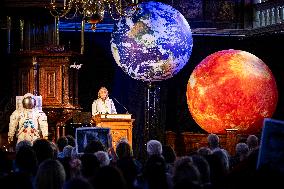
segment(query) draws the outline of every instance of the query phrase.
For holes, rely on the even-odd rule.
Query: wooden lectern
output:
[[[112,138],[112,147],[116,150],[116,146],[119,141],[120,140],[124,138],[128,140],[129,143],[132,147],[132,126],[134,119],[131,118],[131,114],[99,114],[97,115],[92,117],[92,124],[98,127],[110,128],[110,130]]]

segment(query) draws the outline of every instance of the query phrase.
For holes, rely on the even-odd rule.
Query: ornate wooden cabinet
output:
[[[52,138],[57,138],[61,135],[64,135],[64,129],[66,121],[72,118],[73,113],[79,111],[81,109],[78,103],[78,69],[71,68],[75,61],[79,58],[79,54],[72,52],[53,52],[46,50],[39,50],[35,51],[23,51],[13,55],[14,75],[13,91],[15,96],[23,95],[28,92],[42,96],[43,111],[47,114],[50,127],[50,133]],[[62,133],[59,133],[61,129]]]

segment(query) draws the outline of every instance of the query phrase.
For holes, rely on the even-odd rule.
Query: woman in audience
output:
[[[62,164],[57,160],[48,159],[48,160],[43,161],[39,166],[39,168],[35,178],[35,184],[34,182],[35,189],[62,189],[65,181],[66,176],[64,168]]]
[[[230,158],[230,169],[232,169],[242,161],[246,159],[248,155],[249,151],[249,148],[247,144],[245,143],[239,143],[236,145],[235,154],[234,156]]]
[[[171,177],[170,175],[166,173],[166,163],[164,159],[161,155],[155,154],[157,155],[151,155],[146,162],[142,174],[138,176],[134,184],[137,189],[146,189],[144,188],[153,189],[168,189],[172,188],[172,182]]]
[[[37,139],[37,140],[33,142],[33,144],[32,148],[33,148],[35,152],[37,157],[38,163],[39,164],[45,160],[50,159],[56,159],[55,153],[51,142],[45,139]]]
[[[207,189],[212,188],[210,176],[210,167],[208,161],[201,155],[196,154],[189,157],[193,158],[192,159],[193,163],[198,169],[200,173],[201,184],[203,187],[203,189]]]
[[[142,165],[139,161],[134,158],[132,149],[128,142],[126,141],[121,141],[117,144],[116,148],[116,152],[117,156],[116,166],[121,170],[124,177],[127,183],[128,188],[130,189],[134,188],[134,184],[133,186],[134,181],[137,176],[141,171],[142,167]]]
[[[162,148],[162,154],[165,160],[166,164],[166,172],[171,175],[173,174],[174,163],[177,157],[176,158],[176,154],[172,147],[168,145],[163,145]]]
[[[175,161],[174,169],[173,182],[174,189],[200,189],[202,188],[201,183],[201,178],[200,173],[198,169],[193,163],[192,158],[188,156],[184,156],[179,158]]]

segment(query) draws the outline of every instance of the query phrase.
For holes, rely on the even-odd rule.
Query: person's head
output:
[[[127,188],[127,184],[124,176],[120,169],[114,166],[104,166],[100,168],[99,168],[97,173],[96,173],[94,177],[90,178],[89,180],[92,184],[95,189],[110,189],[114,188],[119,189],[125,189]]]
[[[167,164],[168,163],[174,163],[174,162],[176,159],[176,154],[174,150],[171,146],[167,145],[163,145],[162,149],[162,153],[164,158]]]
[[[182,185],[184,186],[190,184],[190,183],[194,183],[198,185],[200,185],[201,181],[201,178],[200,173],[197,166],[195,166],[191,157],[187,156],[183,156],[181,157],[180,157],[175,161],[174,168],[173,180],[174,188],[186,188],[184,187],[179,187]]]
[[[28,140],[23,140],[17,143],[15,148],[16,152],[17,153],[21,147],[26,146],[32,146],[32,142]]]
[[[127,157],[131,157],[133,156],[133,152],[131,147],[129,143],[125,141],[121,141],[121,143],[120,141],[116,147],[116,153],[119,159]]]
[[[211,182],[210,177],[210,166],[208,162],[204,156],[197,154],[190,156],[193,162],[193,163],[198,169],[200,173],[201,182],[204,184],[209,183]]]
[[[70,145],[74,147],[75,147],[75,138],[71,135],[66,135],[66,137],[68,141],[68,145]]]
[[[45,139],[39,138],[33,142],[33,146],[32,147],[34,150],[36,154],[37,158],[39,164],[45,160],[48,159],[55,159],[55,155],[54,150],[52,146],[52,143]]]
[[[236,146],[236,154],[240,156],[247,156],[249,151],[249,148],[247,144],[245,143],[238,143]]]
[[[151,140],[147,142],[147,153],[149,156],[154,155],[162,155],[162,144],[157,140]]]
[[[209,147],[212,149],[219,147],[219,138],[216,134],[212,134],[212,133],[208,135],[207,139]]]
[[[82,176],[86,178],[90,178],[93,177],[100,167],[100,163],[98,159],[94,153],[85,153],[80,157],[81,165],[81,170]]]
[[[59,152],[62,152],[64,147],[68,145],[68,139],[64,136],[60,136],[57,140],[57,142],[56,142]]]
[[[98,159],[100,163],[100,167],[106,166],[110,164],[110,159],[108,153],[104,151],[98,151],[94,153],[97,158]]]
[[[98,92],[98,98],[105,99],[108,97],[108,91],[106,87],[101,87]]]
[[[43,161],[39,166],[35,179],[35,189],[62,189],[66,178],[66,174],[63,165],[57,160],[48,159],[48,160]]]
[[[66,145],[63,149],[63,154],[65,158],[71,158],[73,148],[76,148],[71,146],[72,145]]]
[[[198,154],[204,156],[205,156],[209,155],[213,153],[211,149],[207,147],[200,147],[197,151]]]
[[[36,101],[34,95],[30,93],[26,93],[23,97],[22,103],[24,108],[27,109],[33,109],[36,105]]]
[[[25,173],[34,175],[36,173],[37,165],[37,159],[36,154],[32,147],[32,146],[27,145],[25,146],[21,146],[18,150],[16,154],[15,163],[20,172],[25,172]]]
[[[95,141],[90,141],[84,149],[84,153],[94,153],[98,151],[106,151],[106,147],[105,146],[102,142],[98,140],[93,140]]]
[[[258,141],[258,137],[254,135],[249,135],[246,141],[246,143],[248,146],[250,150],[255,148],[258,147],[259,143]]]

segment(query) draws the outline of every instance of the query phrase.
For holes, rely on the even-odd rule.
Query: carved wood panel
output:
[[[41,96],[42,94],[43,101],[43,105],[46,106],[58,106],[62,104],[62,71],[61,66],[57,66],[55,67],[41,67],[39,72],[40,74],[39,79],[40,91]]]

